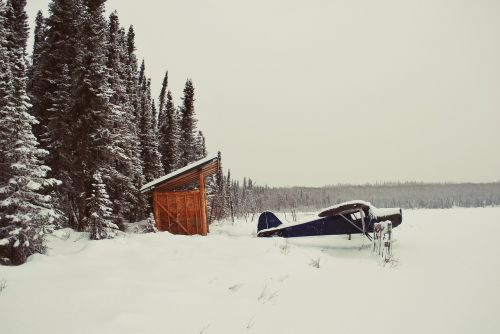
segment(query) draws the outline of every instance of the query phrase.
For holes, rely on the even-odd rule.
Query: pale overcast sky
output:
[[[108,0],[108,12],[117,9],[122,25],[134,25],[139,56],[146,59],[147,72],[152,78],[156,96],[165,70],[169,70],[170,86],[177,101],[180,97],[186,77],[192,78],[196,89],[196,110],[199,128],[206,134],[209,153],[221,150],[224,167],[237,177],[250,176],[260,184],[317,186],[339,183],[359,183],[383,181],[420,181],[483,182],[500,180],[500,0],[415,0],[409,1],[335,0],[255,0],[249,1],[227,0]],[[28,0],[28,9],[31,22],[39,8],[47,13],[48,0]]]

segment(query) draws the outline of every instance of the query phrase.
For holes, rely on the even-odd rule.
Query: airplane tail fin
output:
[[[267,211],[262,213],[259,217],[257,228],[257,232],[262,231],[260,230],[268,229],[280,226],[283,223],[271,212]]]

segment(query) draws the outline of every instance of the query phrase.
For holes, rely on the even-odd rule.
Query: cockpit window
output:
[[[351,218],[354,220],[357,220],[365,217],[365,215],[363,211],[358,211],[356,212],[355,212],[351,214]]]

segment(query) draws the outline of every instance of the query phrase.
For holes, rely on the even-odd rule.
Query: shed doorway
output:
[[[190,191],[172,192],[155,192],[153,197],[155,211],[155,217],[157,228],[161,231],[168,231],[174,234],[183,234],[188,235],[199,234],[203,235],[206,234],[201,212],[204,208],[200,208],[201,198],[199,189]]]

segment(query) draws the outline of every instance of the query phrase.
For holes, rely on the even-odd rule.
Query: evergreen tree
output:
[[[74,135],[75,127],[79,120],[73,107],[75,98],[73,94],[76,89],[75,75],[77,67],[77,51],[81,47],[79,30],[84,16],[81,2],[77,0],[52,0],[49,6],[49,16],[43,22],[41,15],[37,15],[37,24],[30,81],[29,92],[33,105],[32,110],[39,123],[34,129],[35,135],[40,139],[41,147],[50,152],[44,160],[51,169],[50,175],[62,181],[62,186],[58,187],[57,200],[59,208],[69,220],[70,226],[76,227],[80,210],[77,205],[77,199],[81,197],[81,190],[75,186],[79,181],[74,174],[73,165],[78,145]]]
[[[130,211],[130,221],[136,221],[145,218],[147,215],[148,207],[145,195],[140,193],[140,189],[145,182],[142,163],[142,146],[139,139],[140,111],[140,91],[138,70],[137,63],[137,58],[135,54],[135,34],[133,26],[130,26],[125,37],[126,41],[125,46],[127,56],[126,59],[126,91],[128,99],[132,106],[133,120],[131,131],[135,133],[135,137],[139,138],[135,141],[137,148],[132,151],[136,171],[133,177],[133,183],[136,189],[134,197],[136,201]]]
[[[96,240],[110,238],[114,237],[118,228],[116,224],[112,223],[111,219],[112,211],[111,206],[112,204],[106,191],[106,188],[102,180],[101,173],[97,170],[93,176],[93,180],[90,197],[87,200],[87,205],[89,212],[86,221],[87,230],[89,231],[91,240]]]
[[[5,19],[6,9],[3,0],[0,0],[0,106],[2,114],[2,118],[0,118],[0,126],[2,126],[0,133],[0,141],[5,145],[9,140],[11,129],[4,121],[11,113],[12,105],[12,98],[13,90],[12,81],[11,62],[7,40],[7,30]],[[0,184],[6,184],[10,177],[10,164],[3,151],[0,157]]]
[[[153,129],[156,134],[158,127],[158,113],[156,107],[156,103],[154,99],[153,99],[151,103],[151,107],[153,118]]]
[[[146,84],[147,79],[145,75],[145,60],[143,59],[140,67],[138,79],[138,88],[139,92],[142,92],[143,88]]]
[[[73,109],[77,121],[74,132],[77,153],[72,167],[73,177],[76,182],[76,188],[81,195],[76,198],[78,210],[78,230],[85,230],[90,208],[86,199],[90,197],[90,193],[92,189],[93,176],[96,171],[100,172],[105,183],[109,183],[116,171],[113,163],[117,156],[121,155],[123,151],[114,139],[112,130],[120,115],[119,111],[111,101],[113,92],[109,83],[109,72],[106,65],[107,61],[107,23],[104,17],[104,6],[105,0],[85,0],[84,18],[81,29],[81,47],[77,56],[78,67],[76,73],[76,85]]]
[[[32,62],[35,67],[36,65],[41,52],[45,37],[45,28],[46,30],[45,20],[41,11],[38,11],[37,14],[35,21],[34,36],[34,41],[32,57]]]
[[[26,4],[26,0],[8,0],[6,4],[4,13],[5,37],[6,46],[10,54],[11,67],[12,74],[14,79],[14,88],[17,94],[21,91],[26,89],[26,83],[24,82],[26,74],[26,47],[29,29],[27,21],[27,16],[24,8]]]
[[[139,79],[140,86],[139,116],[139,138],[141,145],[143,168],[143,172],[146,182],[149,182],[163,175],[163,169],[161,163],[161,156],[158,150],[158,138],[154,128],[151,98],[151,93],[150,80],[145,78],[145,66],[143,61],[141,68]]]
[[[29,81],[28,84],[28,91],[30,98],[33,103],[34,97],[31,93],[33,89],[34,78],[36,75],[37,80],[40,80],[40,74],[38,71],[35,76],[34,70],[39,70],[39,61],[44,43],[45,35],[46,34],[45,29],[45,20],[41,11],[38,11],[35,22],[34,36],[34,40],[32,56],[32,64],[28,72]]]
[[[131,26],[130,24],[129,29],[127,35],[127,49],[129,56],[136,55],[135,54],[136,49],[135,44],[135,31],[132,24]],[[135,70],[137,70],[137,60],[134,56],[133,62],[135,63]]]
[[[134,109],[134,116],[137,120],[139,113],[139,96],[140,86],[138,82],[139,78],[137,64],[137,58],[135,54],[136,49],[135,44],[135,32],[133,26],[131,25],[128,30],[126,37],[127,58],[127,93],[132,104]]]
[[[198,131],[198,132],[195,139],[195,159],[193,160],[199,160],[205,158],[207,155],[205,140],[205,138],[202,132],[203,131]]]
[[[163,111],[165,106],[167,96],[168,84],[168,71],[166,71],[162,84],[162,86],[159,97],[159,113],[160,115]],[[160,124],[157,126],[159,127],[162,125]]]
[[[180,110],[181,117],[179,126],[180,130],[179,155],[179,167],[185,166],[196,160],[195,137],[195,133],[196,123],[194,107],[194,89],[192,81],[188,79],[185,84],[183,100],[183,104]]]
[[[47,124],[42,138],[47,138],[47,148],[52,152],[52,158],[47,160],[57,169],[57,175],[62,175],[66,181],[70,175],[71,162],[74,152],[67,149],[67,144],[71,137],[71,109],[73,104],[71,92],[72,86],[72,81],[67,63],[63,65],[57,76],[58,83],[51,95],[51,102],[50,107],[46,110],[46,114],[54,115],[54,118],[50,120]],[[63,130],[58,127],[65,126],[68,127]]]
[[[234,212],[233,208],[232,189],[232,182],[231,177],[230,170],[228,170],[227,177],[225,181],[224,197],[224,201],[225,205],[224,211],[226,215],[230,215],[232,221],[234,222]]]
[[[53,141],[63,141],[68,134],[66,130],[66,121],[72,119],[68,114],[69,110],[59,110],[54,113],[47,111],[52,107],[54,96],[60,88],[60,82],[65,80],[62,69],[67,66],[70,77],[75,71],[77,50],[79,46],[78,33],[82,8],[76,0],[53,0],[49,5],[49,16],[42,25],[40,21],[40,16],[37,16],[37,25],[33,55],[33,62],[30,89],[30,95],[32,99],[34,116],[38,118],[41,124],[37,128],[37,136],[42,139],[42,146],[51,152],[51,159],[48,161],[53,170],[54,175],[58,176],[60,168],[64,171],[65,167],[56,165],[60,159],[59,154],[64,154],[65,149],[53,146]],[[52,125],[54,132],[49,134],[47,129],[49,121]]]
[[[138,196],[142,196],[137,192],[135,180],[142,178],[141,163],[139,153],[140,149],[135,122],[133,103],[127,89],[129,78],[127,42],[125,32],[120,26],[117,12],[110,14],[107,42],[108,46],[107,61],[107,67],[110,73],[108,77],[110,87],[113,93],[110,98],[110,103],[115,107],[111,116],[112,126],[111,133],[113,144],[117,149],[112,155],[112,172],[109,177],[108,188],[110,196],[113,201],[113,220],[121,229],[125,228],[122,221],[134,219],[137,205],[141,200]]]
[[[208,179],[207,186],[207,194],[209,201],[209,222],[222,219],[225,215],[224,209],[225,205],[225,198],[224,193],[225,189],[224,184],[224,178],[222,166],[221,156],[219,151],[219,168],[217,172],[213,177]]]
[[[56,185],[59,181],[45,177],[50,168],[43,165],[40,160],[48,152],[38,148],[38,142],[32,131],[32,127],[37,121],[29,112],[29,99],[26,92],[27,78],[25,52],[27,33],[27,17],[24,9],[25,1],[8,1],[6,7],[0,2],[0,123],[0,145],[2,152],[0,163],[0,264],[20,264],[25,262],[27,257],[35,253],[44,251],[43,236],[47,228],[54,223],[58,216],[52,205],[52,197],[44,193],[48,188]]]
[[[182,107],[178,106],[173,109],[175,109],[174,113],[175,135],[176,143],[175,150],[176,164],[174,168],[175,169],[181,168],[184,167],[181,163],[180,159],[181,155],[182,148],[181,147],[182,135],[183,133],[181,127],[182,114],[181,113],[181,108]]]
[[[11,7],[14,20],[11,22],[12,34],[14,46],[18,48],[24,52],[26,51],[27,42],[29,31],[28,17],[26,13],[25,8],[27,0],[7,0],[7,7]],[[22,72],[19,73],[23,74]]]
[[[177,163],[177,125],[175,115],[176,111],[171,92],[168,90],[164,109],[160,112],[159,119],[159,148],[162,159],[162,164],[164,169],[164,173],[167,174],[175,170]]]
[[[165,75],[162,83],[162,87],[160,92],[159,99],[158,117],[157,126],[158,131],[160,131],[160,128],[164,125],[161,123],[165,121],[165,105],[167,96],[168,78],[168,70]]]
[[[150,213],[145,225],[143,226],[142,233],[157,233],[158,231],[155,221],[153,213]]]

